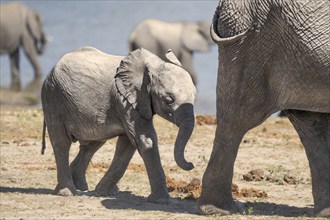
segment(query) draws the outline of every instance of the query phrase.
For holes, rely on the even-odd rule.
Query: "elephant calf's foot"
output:
[[[153,194],[153,193],[149,195],[147,201],[148,199],[148,202],[159,204],[166,204],[170,203],[170,197],[168,193],[160,194]]]
[[[85,177],[81,178],[78,177],[73,175],[73,179],[75,187],[79,190],[82,191],[87,191],[88,189],[88,185],[86,180]]]
[[[233,201],[229,204],[223,205],[217,205],[199,202],[198,203],[198,207],[202,214],[209,215],[217,214],[218,215],[226,215],[238,213],[242,214],[246,214],[245,213],[244,205],[242,203]]]
[[[114,187],[106,187],[96,186],[95,191],[97,193],[102,196],[114,196],[118,194],[119,193],[119,189],[116,184]]]
[[[63,187],[59,185],[57,185],[57,187],[55,189],[55,193],[56,195],[67,196],[72,196],[77,194],[76,188],[74,187]]]

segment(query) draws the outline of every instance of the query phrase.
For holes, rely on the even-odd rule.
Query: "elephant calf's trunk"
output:
[[[193,131],[194,127],[194,122],[195,124],[193,111],[192,109],[192,114],[190,110],[189,112],[189,116],[185,115],[186,116],[181,116],[185,119],[177,123],[178,127],[179,125],[179,131],[176,139],[174,151],[174,157],[176,162],[179,167],[185,170],[190,170],[194,168],[194,166],[191,162],[187,162],[185,159],[184,154],[185,147]]]

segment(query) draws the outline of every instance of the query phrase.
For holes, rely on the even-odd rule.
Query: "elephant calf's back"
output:
[[[83,47],[65,55],[59,60],[45,81],[45,84],[52,84],[51,88],[55,92],[67,98],[68,100],[75,101],[75,99],[85,99],[91,101],[99,96],[102,96],[114,86],[114,77],[116,73],[116,70],[119,65],[121,60],[123,57],[106,54],[92,47]]]
[[[111,102],[112,94],[115,90],[114,79],[116,69],[119,65],[122,57],[109,55],[97,50],[93,48],[84,47],[67,54],[60,59],[46,79],[42,89],[42,102],[45,114],[51,114],[53,113],[62,115],[62,120],[74,130],[76,125],[83,127],[84,124],[99,123],[101,124],[105,122],[108,113],[108,109]]]

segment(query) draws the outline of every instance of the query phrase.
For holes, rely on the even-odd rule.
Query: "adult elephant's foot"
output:
[[[170,197],[168,193],[157,194],[151,193],[148,197],[148,202],[159,204],[166,204],[170,203]]]
[[[75,187],[73,186],[62,186],[58,184],[55,189],[55,193],[56,195],[67,196],[71,196],[76,195],[77,191]]]
[[[322,209],[320,212],[316,213],[316,216],[319,217],[330,217],[330,207],[329,207]]]
[[[15,91],[21,91],[21,84],[19,80],[13,80],[10,86],[10,90]]]
[[[231,201],[224,203],[212,203],[208,201],[207,200],[207,199],[200,198],[197,204],[198,208],[202,214],[209,215],[217,214],[218,215],[226,215],[238,213],[242,214],[246,214],[245,213],[244,205],[243,204],[239,202],[235,202],[235,201],[231,199]]]
[[[95,189],[95,192],[102,196],[114,196],[118,194],[119,193],[119,189],[116,184],[114,187],[110,187],[97,185]]]

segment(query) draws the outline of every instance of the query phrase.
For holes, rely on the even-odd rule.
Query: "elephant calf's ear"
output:
[[[170,48],[166,53],[165,56],[168,60],[169,61],[174,64],[178,66],[182,67],[182,65],[175,55]]]
[[[143,118],[150,119],[152,118],[151,98],[148,90],[148,86],[150,83],[150,78],[148,72],[148,70],[144,64],[140,49],[139,49],[132,52],[126,57],[121,61],[120,65],[117,69],[117,73],[115,77],[115,82],[119,93],[126,98],[129,103],[136,109]]]

